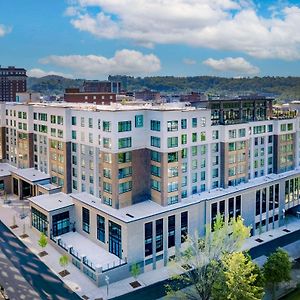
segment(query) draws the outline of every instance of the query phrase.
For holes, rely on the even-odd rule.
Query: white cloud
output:
[[[183,61],[184,64],[189,65],[195,65],[197,63],[196,60],[195,60],[188,58],[184,58]]]
[[[35,68],[28,71],[27,70],[27,75],[31,77],[35,77],[39,78],[50,75],[54,75],[61,76],[67,78],[72,78],[74,77],[70,74],[67,74],[59,72],[53,71],[45,71],[41,69],[37,68]]]
[[[254,75],[259,73],[259,68],[251,64],[243,58],[241,57],[234,58],[230,57],[225,58],[217,60],[212,58],[210,58],[202,62],[206,65],[217,71],[224,72],[231,72],[235,73],[242,74]]]
[[[77,77],[80,76],[91,78],[103,77],[109,75],[145,75],[159,71],[161,67],[159,58],[152,54],[148,54],[146,55],[138,51],[123,49],[116,52],[113,57],[109,58],[103,56],[89,55],[86,56],[78,55],[58,56],[54,55],[41,59],[40,62],[44,64],[52,64],[66,69]]]
[[[251,0],[125,0],[78,0],[73,2],[74,7],[80,7],[81,11],[70,19],[73,26],[79,30],[89,32],[97,37],[111,39],[121,38],[130,39],[139,44],[150,46],[156,44],[182,44],[200,47],[206,47],[214,49],[240,51],[252,56],[262,58],[277,58],[289,60],[300,59],[300,7],[294,6],[280,8],[280,14],[271,14],[267,17],[259,15],[258,10]],[[101,9],[100,13],[95,13],[95,8]]]
[[[12,28],[10,27],[8,27],[2,24],[0,24],[0,37],[2,37],[7,34],[9,34],[12,30]]]

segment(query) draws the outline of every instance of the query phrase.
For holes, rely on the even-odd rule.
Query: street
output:
[[[3,285],[6,284],[5,288],[8,288],[11,298],[16,300],[23,299],[67,300],[74,300],[81,299],[76,293],[72,291],[35,255],[17,238],[13,235],[7,227],[0,221],[0,253],[2,254],[0,257],[0,281],[4,281]],[[21,294],[28,298],[20,298]],[[35,298],[37,293],[40,298]],[[16,268],[15,270],[12,266]]]

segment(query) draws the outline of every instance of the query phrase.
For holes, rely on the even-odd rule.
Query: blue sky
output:
[[[137,76],[166,75],[182,76],[205,75],[236,76],[300,76],[300,0],[281,1],[221,0],[83,0],[0,0],[0,64],[4,66],[9,65],[23,66],[29,70],[29,75],[41,76],[49,74],[60,74],[76,78],[106,78],[108,74],[125,74]]]

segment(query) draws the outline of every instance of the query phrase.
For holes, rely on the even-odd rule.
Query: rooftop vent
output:
[[[131,218],[134,218],[134,216],[130,214],[126,213],[128,214],[125,215]]]

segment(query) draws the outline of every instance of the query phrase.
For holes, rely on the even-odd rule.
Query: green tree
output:
[[[40,237],[38,241],[38,245],[43,249],[47,246],[48,242],[46,235],[42,232],[40,235]]]
[[[280,248],[278,248],[275,252],[270,255],[267,260],[263,267],[263,271],[266,282],[267,287],[271,290],[272,299],[276,299],[276,290],[280,282],[286,282],[290,281],[291,277],[290,272],[291,274],[291,268],[292,266],[287,252]]]
[[[206,234],[203,239],[199,239],[197,232],[194,237],[188,237],[187,240],[185,250],[180,253],[174,262],[176,269],[184,267],[186,271],[183,275],[174,275],[174,282],[167,286],[167,294],[174,299],[196,299],[207,300],[211,298],[212,288],[215,281],[220,270],[220,262],[224,254],[240,250],[245,240],[250,234],[250,228],[245,226],[241,217],[228,221],[224,221],[222,216],[218,215],[213,227],[214,230],[211,230],[211,226],[206,226]],[[190,287],[183,290],[178,290],[185,284],[189,285]]]
[[[67,267],[69,263],[69,259],[67,255],[63,255],[59,258],[59,262],[60,266],[64,268],[64,270],[63,271],[65,277],[67,271],[66,268]]]
[[[138,264],[136,263],[137,264],[133,264],[131,267],[131,274],[136,281],[137,279],[137,278],[141,271],[140,272],[140,268]]]
[[[241,252],[236,252],[232,253],[226,254],[221,259],[222,268],[218,275],[217,279],[214,283],[212,291],[212,298],[218,300],[224,300],[228,299],[235,300],[258,300],[262,299],[264,292],[264,285],[262,273],[259,268],[256,264],[252,262],[250,256],[246,255]]]

